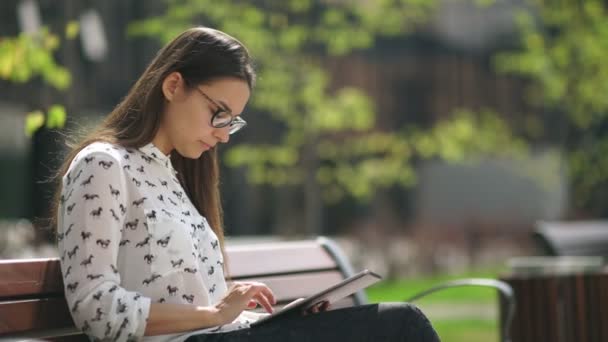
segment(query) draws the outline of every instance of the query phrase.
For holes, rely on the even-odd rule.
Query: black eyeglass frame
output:
[[[198,91],[203,97],[214,105],[218,109],[213,112],[210,123],[212,127],[217,128],[222,128],[230,126],[229,134],[231,135],[237,132],[246,126],[247,122],[239,116],[233,116],[231,111],[225,108],[219,104],[198,87],[195,87]],[[224,122],[217,124],[217,119],[223,112],[231,117],[230,121]]]

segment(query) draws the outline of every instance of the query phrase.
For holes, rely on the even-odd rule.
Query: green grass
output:
[[[488,342],[499,341],[498,325],[495,318],[449,316],[450,307],[468,307],[483,306],[497,309],[498,299],[496,290],[482,287],[462,287],[449,289],[434,293],[416,302],[428,316],[443,342],[456,342],[460,341],[473,342]],[[447,281],[466,277],[479,278],[497,278],[502,269],[496,269],[472,271],[453,275],[432,276],[407,279],[384,281],[366,290],[370,302],[381,302],[402,301],[422,291]],[[439,308],[447,312],[442,313],[441,318],[433,316],[433,310],[426,311],[424,306]]]
[[[466,319],[462,319],[460,320],[443,320],[433,321],[433,324],[442,342],[457,342],[461,341],[466,342],[499,342],[499,335],[497,325],[494,320]]]
[[[497,269],[491,270],[474,271],[453,275],[446,275],[425,277],[408,279],[383,281],[367,289],[366,293],[371,302],[402,301],[422,291],[447,281],[466,277],[471,278],[496,278],[501,270]],[[497,300],[497,295],[494,289],[478,287],[461,287],[444,290],[430,295],[423,300],[430,303],[450,301],[451,302],[457,302],[461,301],[466,302],[484,302],[489,303]]]

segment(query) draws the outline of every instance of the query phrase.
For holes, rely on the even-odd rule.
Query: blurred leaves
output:
[[[78,21],[72,20],[67,23],[65,30],[65,35],[67,40],[75,39],[78,35],[80,31],[80,25]]]
[[[46,128],[55,129],[64,127],[67,117],[64,106],[56,104],[50,107],[46,115],[40,110],[33,111],[27,114],[25,120],[25,135],[29,137],[33,136],[35,132],[46,124]]]
[[[71,73],[64,67],[57,63],[53,54],[60,47],[60,38],[43,27],[40,31],[35,34],[22,33],[16,37],[0,37],[0,79],[15,83],[22,84],[33,81],[35,77],[40,77],[44,83],[62,91],[66,90],[71,84]],[[29,138],[39,129],[46,124],[48,128],[60,128],[65,125],[66,117],[65,108],[61,105],[52,105],[46,115],[40,110],[36,110],[27,114],[25,120],[25,133]],[[74,39],[80,30],[77,22],[71,21],[66,26],[65,33],[67,39]]]
[[[20,84],[31,82],[35,77],[40,76],[43,82],[59,90],[64,91],[69,87],[72,81],[72,76],[68,70],[56,62],[53,53],[59,48],[60,38],[44,27],[35,34],[22,33],[16,37],[0,37],[0,79]],[[65,124],[67,117],[65,109],[62,105],[54,104],[49,109],[46,115],[39,109],[26,114],[25,121],[25,135],[31,137],[44,125],[51,129],[62,128]],[[69,21],[66,26],[65,31],[66,39],[73,39],[78,35],[80,28],[77,21]]]
[[[37,35],[30,35],[23,33],[16,37],[0,37],[0,78],[9,81],[17,83],[24,83],[29,81],[36,76],[40,76],[44,82],[60,90],[64,90],[70,85],[71,79],[69,71],[56,63],[52,53],[59,47],[59,39],[56,35],[49,33],[47,29],[43,28]]]
[[[45,120],[44,114],[41,111],[37,110],[32,112],[31,112],[26,115],[25,124],[25,133],[27,137],[32,137],[35,132],[43,126],[44,126]]]
[[[185,29],[202,22],[207,26],[211,26],[232,34],[244,41],[256,57],[280,51],[297,51],[311,54],[307,49],[315,46],[333,54],[344,54],[356,49],[371,47],[375,38],[379,35],[391,35],[402,34],[425,22],[438,3],[433,0],[385,0],[358,2],[348,1],[330,1],[324,2],[305,0],[273,0],[255,4],[247,1],[237,0],[219,2],[208,0],[166,0],[168,10],[166,15],[134,23],[130,27],[128,33],[132,35],[144,35],[156,37],[165,42],[170,40]]]
[[[396,131],[379,131],[375,124],[376,110],[372,101],[362,90],[351,87],[335,88],[330,85],[329,74],[321,62],[328,56],[342,56],[358,50],[371,48],[379,36],[405,35],[417,26],[426,22],[437,5],[437,1],[421,0],[387,0],[356,2],[346,1],[266,1],[257,7],[247,1],[167,0],[168,10],[165,15],[134,23],[129,28],[129,35],[156,37],[165,43],[194,24],[201,23],[229,33],[245,43],[257,62],[259,79],[251,105],[257,111],[268,115],[286,129],[279,138],[273,137],[272,143],[234,145],[224,153],[226,165],[233,167],[247,167],[249,182],[255,184],[288,185],[299,186],[305,183],[310,172],[321,186],[323,196],[327,202],[338,202],[347,195],[364,201],[370,199],[376,189],[397,186],[409,187],[416,183],[414,161],[429,158],[440,158],[456,162],[472,154],[525,154],[526,144],[512,136],[507,124],[491,111],[459,111],[450,119],[439,123],[430,130],[412,127]]]
[[[499,71],[528,76],[533,82],[533,87],[531,100],[535,103],[557,109],[568,116],[575,125],[581,128],[587,128],[604,119],[608,114],[608,71],[606,60],[608,53],[608,23],[606,9],[600,0],[589,0],[584,2],[574,1],[565,1],[558,4],[540,1],[533,1],[540,16],[537,23],[529,12],[519,14],[518,19],[522,32],[522,50],[499,54],[494,61]]]
[[[390,0],[360,2],[340,1],[322,2],[305,0],[269,1],[253,4],[246,1],[167,0],[168,9],[165,15],[134,23],[128,29],[130,35],[156,37],[165,43],[186,29],[201,22],[235,36],[245,44],[256,59],[259,80],[251,105],[257,111],[267,114],[285,128],[282,135],[270,143],[246,144],[231,147],[225,154],[225,164],[234,167],[247,167],[249,181],[254,184],[301,185],[305,182],[310,171],[322,186],[325,199],[335,202],[347,195],[362,199],[368,198],[376,187],[396,184],[411,185],[415,179],[411,164],[411,142],[403,139],[403,134],[376,131],[374,104],[364,92],[353,87],[333,88],[322,63],[324,56],[339,56],[372,47],[376,38],[383,35],[405,34],[428,19],[435,7],[436,1],[408,0]]]
[[[528,0],[534,11],[521,12],[516,18],[521,29],[521,47],[517,50],[498,54],[493,61],[499,71],[519,75],[527,78],[531,83],[528,93],[528,100],[538,108],[550,113],[553,120],[560,122],[566,133],[565,139],[558,142],[569,155],[568,159],[571,184],[577,206],[593,210],[600,209],[608,198],[605,194],[608,183],[608,167],[604,161],[608,145],[608,136],[603,132],[608,122],[608,49],[608,22],[606,2],[599,0],[549,2],[540,0]],[[596,214],[605,214],[605,210]]]
[[[66,115],[65,108],[60,105],[54,105],[50,107],[50,108],[47,114],[47,127],[51,129],[60,128],[64,126],[66,119]]]
[[[474,156],[480,159],[489,155],[514,159],[523,159],[529,156],[528,146],[524,140],[513,135],[508,124],[490,109],[477,112],[459,110],[449,119],[440,122],[429,131],[413,126],[398,132],[367,132],[363,134],[352,134],[322,140],[316,147],[316,153],[320,160],[320,166],[316,171],[316,179],[322,186],[324,198],[329,202],[336,202],[348,195],[363,200],[369,200],[376,189],[390,187],[394,185],[409,187],[416,183],[414,161],[424,159],[441,159],[456,163],[475,161]],[[240,145],[227,150],[226,164],[233,167],[242,166],[249,166],[249,180],[253,183],[265,183],[277,186],[300,184],[303,179],[302,169],[298,167],[298,150],[285,145],[277,146],[262,146]],[[529,173],[533,178],[539,175]]]

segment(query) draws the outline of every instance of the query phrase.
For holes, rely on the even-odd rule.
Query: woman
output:
[[[96,130],[71,151],[61,171],[62,183],[57,195],[56,214],[59,247],[66,297],[76,326],[93,339],[125,341],[136,340],[182,341],[186,331],[198,330],[189,340],[216,341],[332,340],[336,338],[350,340],[382,336],[391,341],[406,337],[413,341],[436,341],[437,336],[426,318],[416,308],[403,304],[377,305],[323,312],[251,328],[249,324],[261,315],[247,310],[260,305],[270,312],[275,301],[272,290],[262,283],[242,282],[227,288],[224,278],[222,214],[218,189],[219,177],[216,145],[229,142],[229,136],[245,126],[245,122],[240,116],[250,96],[255,77],[248,52],[240,42],[224,33],[206,28],[194,28],[184,32],[161,50],[125,98]]]

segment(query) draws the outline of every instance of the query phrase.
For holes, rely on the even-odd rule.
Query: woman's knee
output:
[[[382,315],[390,317],[392,319],[400,321],[418,321],[416,320],[429,321],[425,315],[416,305],[409,303],[404,303],[396,302],[394,303],[381,303],[379,310]]]
[[[399,329],[403,335],[414,336],[418,337],[410,341],[439,341],[439,338],[426,315],[415,305],[410,303],[398,303],[381,303],[379,309],[379,313],[382,321],[389,326]]]

